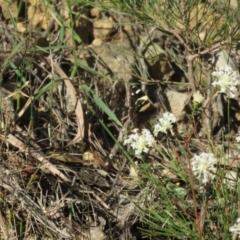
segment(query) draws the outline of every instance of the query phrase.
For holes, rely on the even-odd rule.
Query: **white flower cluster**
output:
[[[201,104],[204,100],[204,96],[199,92],[201,91],[196,91],[193,95],[193,102],[198,103],[196,104]]]
[[[148,153],[147,152],[149,151],[149,147],[153,147],[155,144],[156,143],[154,138],[151,133],[148,129],[143,129],[140,135],[138,128],[133,130],[134,133],[129,135],[127,139],[125,139],[123,144],[125,145],[130,144],[130,145],[135,152],[135,156],[139,158],[141,157],[142,152]]]
[[[176,118],[173,113],[167,112],[166,111],[163,115],[163,117],[159,119],[158,120],[155,126],[154,127],[154,131],[153,129],[154,136],[157,136],[159,132],[167,133],[167,130],[172,128],[172,124],[176,122]]]
[[[216,79],[212,84],[214,86],[216,86],[220,88],[220,92],[223,93],[225,93],[228,97],[233,98],[238,96],[239,95],[239,91],[237,87],[240,85],[240,78],[239,74],[230,67],[231,66],[226,65],[225,67],[220,67],[218,71],[216,71],[212,72],[212,76]]]
[[[204,153],[204,152],[199,155],[194,155],[194,156],[191,160],[192,171],[195,176],[204,184],[208,182],[215,177],[214,173],[216,173],[217,168],[214,166],[217,162],[217,160],[212,153]]]
[[[229,231],[236,234],[240,234],[240,218],[239,216],[236,220],[235,224],[229,228]]]
[[[238,130],[238,133],[236,139],[237,142],[240,142],[240,130]]]
[[[199,108],[202,104],[205,98],[204,97],[200,92],[201,91],[196,91],[193,95],[193,101],[192,99],[194,109],[195,109]]]
[[[141,155],[143,152],[146,153],[148,152],[150,147],[152,147],[156,146],[156,141],[154,137],[157,136],[159,132],[162,132],[167,133],[167,130],[171,128],[173,123],[177,122],[176,121],[174,114],[167,112],[165,112],[162,118],[158,119],[157,118],[157,122],[154,126],[154,136],[151,133],[148,129],[142,129],[141,134],[138,129],[134,129],[132,134],[131,134],[124,140],[123,144],[125,145],[130,144],[131,148],[135,151],[135,156],[141,159]]]

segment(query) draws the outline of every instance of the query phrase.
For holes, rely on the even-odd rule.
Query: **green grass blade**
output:
[[[86,93],[91,96],[94,101],[108,116],[120,126],[122,127],[122,124],[121,123],[116,116],[100,98],[86,85],[83,85],[83,88]]]
[[[8,64],[12,57],[18,53],[19,51],[20,53],[20,50],[23,44],[25,44],[25,40],[21,40],[12,50],[11,52],[6,59],[3,65],[3,73],[4,71],[8,65]]]

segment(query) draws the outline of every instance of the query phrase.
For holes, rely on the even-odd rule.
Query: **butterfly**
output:
[[[131,85],[129,89],[129,116],[131,120],[135,120],[137,116],[147,113],[152,110],[155,109],[154,105],[147,95],[138,87],[135,85]]]

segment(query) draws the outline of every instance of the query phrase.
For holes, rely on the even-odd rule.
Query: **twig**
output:
[[[188,70],[188,75],[189,81],[192,87],[192,91],[194,92],[196,91],[195,80],[194,75],[193,62],[196,58],[206,54],[206,53],[210,53],[214,50],[217,49],[226,44],[230,41],[228,40],[226,40],[222,42],[214,44],[213,46],[208,48],[204,50],[194,54],[192,53],[193,51],[188,43],[188,40],[187,42],[181,37],[179,33],[177,33],[174,29],[170,29],[169,32],[173,34],[185,48],[186,50],[186,54],[185,58],[187,62]]]
[[[35,158],[40,162],[43,164],[39,167],[43,170],[47,170],[50,171],[53,175],[57,175],[58,176],[65,182],[71,182],[69,178],[67,177],[61,172],[52,164],[45,158],[43,153],[35,149],[27,147],[26,146],[24,143],[11,134],[6,135],[2,134],[1,133],[0,138],[4,141],[6,141],[17,148],[22,152],[26,153]]]
[[[193,65],[193,61],[195,61],[190,59],[192,58],[187,58],[188,74],[189,81],[192,87],[192,92],[196,92],[195,80],[194,76]]]
[[[36,202],[31,199],[23,190],[19,185],[14,185],[13,187],[9,177],[10,176],[7,176],[3,168],[1,168],[0,171],[0,186],[9,191],[12,195],[16,197],[16,198],[23,207],[27,208],[27,209],[32,218],[33,217],[47,228],[50,229],[56,233],[56,236],[58,233],[58,239],[60,239],[59,237],[69,238],[70,236],[69,234],[57,228],[53,221],[52,221],[45,217],[45,215],[41,208],[36,204]]]
[[[120,132],[119,133],[118,139],[111,151],[109,157],[110,160],[112,160],[117,153],[119,149],[119,145],[123,140],[123,139],[127,132],[127,130],[132,121],[130,120],[132,119],[128,119],[124,124]],[[126,164],[127,160],[127,159],[125,156],[122,164],[116,176],[112,186],[111,189],[110,193],[107,195],[110,196],[113,194],[114,188],[114,187],[118,181],[120,175]]]
[[[136,50],[138,55],[137,59],[139,64],[139,66],[141,70],[141,75],[144,80],[147,81],[149,75],[148,74],[148,70],[144,59],[143,52],[146,47],[149,43],[150,40],[151,42],[151,37],[153,33],[156,29],[156,27],[152,27],[149,31],[144,39],[140,39],[140,43],[139,46],[136,46]],[[145,90],[143,89],[142,89],[143,91]]]
[[[52,61],[51,59],[47,58],[44,57],[45,61],[52,67],[54,72],[64,79],[65,87],[66,85],[67,94],[67,98],[69,106],[75,110],[76,118],[78,126],[78,131],[74,138],[68,145],[69,146],[83,140],[84,136],[85,129],[84,122],[84,115],[81,103],[79,99],[77,98],[77,94],[75,89],[70,80],[58,64]]]
[[[209,67],[208,70],[208,86],[209,86],[207,90],[207,97],[204,105],[205,113],[204,120],[207,132],[208,137],[211,139],[212,139],[212,125],[211,121],[212,117],[212,110],[211,97],[212,99],[211,93],[211,89],[210,87],[212,82],[211,71],[211,67]]]
[[[8,228],[5,220],[2,214],[2,211],[0,211],[0,226],[1,230],[5,237],[5,239],[9,239],[9,228]]]
[[[109,155],[109,159],[112,160],[113,160],[113,159],[117,153],[120,147],[119,148],[120,142],[122,142],[125,135],[126,135],[128,127],[132,124],[130,123],[132,123],[130,119],[128,119],[124,124],[122,128],[119,133],[119,135],[117,141],[114,146],[111,150]]]
[[[220,128],[217,134],[214,136],[215,140],[219,140],[222,134],[222,133],[225,129],[224,130],[225,123],[225,119],[223,109],[224,108],[223,105],[222,95],[220,92],[217,97],[217,104],[218,110],[221,120],[220,125],[221,123]]]

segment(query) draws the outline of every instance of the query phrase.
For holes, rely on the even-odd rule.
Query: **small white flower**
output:
[[[217,163],[217,160],[212,153],[204,153],[204,152],[199,155],[195,155],[191,160],[192,171],[195,176],[204,184],[208,182],[215,177],[214,173],[215,173],[217,169],[216,168],[214,165]]]
[[[240,142],[240,135],[236,137],[236,141],[239,142]]]
[[[193,95],[193,103],[200,104],[204,101],[204,98],[202,94],[198,91],[196,91]]]
[[[165,112],[162,117],[163,118],[158,119],[158,120],[155,126],[154,127],[154,131],[153,129],[154,136],[157,136],[159,132],[162,132],[167,133],[167,130],[172,128],[172,124],[176,122],[176,118],[173,113],[167,112]]]
[[[146,129],[143,129],[142,132],[143,137],[144,136],[148,143],[149,148],[150,147],[154,146],[156,141],[155,140],[155,139],[152,135],[150,131]]]
[[[223,93],[224,93],[230,97],[231,98],[237,97],[239,94],[238,88],[237,88],[240,84],[240,78],[239,74],[230,67],[231,66],[226,65],[225,67],[220,67],[218,71],[216,71],[212,72],[212,76],[216,79],[212,84],[214,86],[216,86],[220,88],[220,92]]]
[[[235,224],[229,228],[229,231],[236,234],[240,234],[240,218],[239,216],[236,220]]]
[[[131,148],[135,151],[136,157],[141,157],[142,152],[148,153],[147,152],[149,151],[149,147],[153,147],[155,144],[155,140],[149,130],[145,129],[143,129],[141,134],[138,133],[138,129],[134,129],[133,131],[134,133],[129,135],[127,139],[125,139],[123,144],[125,145],[130,144]]]
[[[237,137],[235,138],[237,142],[240,142],[240,128],[238,131]]]

